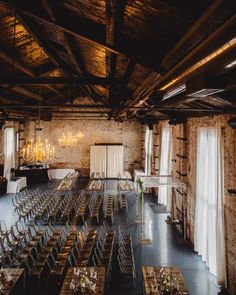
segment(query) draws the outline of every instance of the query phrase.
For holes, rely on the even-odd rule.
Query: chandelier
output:
[[[39,104],[39,114],[37,122],[36,120],[35,133],[35,140],[31,139],[29,143],[22,149],[22,154],[23,160],[27,163],[31,163],[35,164],[40,163],[52,163],[55,157],[55,148],[49,144],[47,139],[43,140],[41,139],[40,132],[42,129],[40,126],[40,117],[41,109]]]
[[[78,140],[77,141],[77,137],[72,135],[70,132],[67,132],[66,136],[63,132],[62,136],[59,139],[59,145],[63,147],[67,147],[76,145]]]
[[[39,134],[34,142],[32,138],[29,144],[25,147],[23,149],[23,153],[22,155],[25,162],[32,163],[52,163],[55,157],[55,148],[53,147],[49,144],[47,138],[43,143]]]
[[[69,147],[77,145],[79,140],[80,139],[84,137],[84,134],[80,132],[79,131],[76,135],[72,135],[72,133],[71,132],[67,132],[67,134],[65,134],[63,133],[59,139],[58,138],[59,144],[60,146],[65,147]]]

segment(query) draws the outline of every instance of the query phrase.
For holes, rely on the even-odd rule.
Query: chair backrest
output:
[[[7,228],[6,224],[4,220],[0,220],[0,231],[3,232],[7,232]]]
[[[119,254],[117,256],[118,262],[120,269],[120,271],[124,273],[125,272],[125,268],[123,263]]]
[[[93,264],[96,268],[98,265],[96,260],[96,256],[94,255],[93,254],[92,259]]]
[[[46,260],[46,262],[50,271],[53,269],[54,263],[55,262],[53,257],[51,256],[53,255],[49,255]]]
[[[78,264],[76,259],[73,253],[71,253],[68,258],[68,259],[70,266],[77,266]]]

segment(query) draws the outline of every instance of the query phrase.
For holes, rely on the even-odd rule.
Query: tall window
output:
[[[15,168],[15,145],[14,128],[9,127],[4,129],[4,175],[9,181],[10,177],[10,172],[11,168]]]
[[[153,137],[153,130],[151,130],[147,125],[146,129],[145,142],[145,175],[150,175],[151,173],[151,159],[152,155]]]
[[[168,127],[164,127],[162,130],[161,147],[160,169],[160,175],[163,176],[171,175],[171,166],[172,146],[172,128]],[[172,189],[169,187],[164,185],[159,187],[158,192],[158,202],[167,206],[167,211],[171,211],[171,197]]]
[[[223,149],[221,129],[204,128],[200,128],[198,134],[197,158],[196,197],[195,220],[195,235],[194,239],[195,249],[206,263],[209,268],[210,272],[217,276],[218,283],[225,283],[225,258],[224,235],[223,193],[224,191],[223,176]]]

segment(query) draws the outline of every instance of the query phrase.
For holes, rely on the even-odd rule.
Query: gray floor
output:
[[[215,277],[210,275],[206,266],[197,255],[186,246],[184,242],[173,230],[172,225],[165,224],[166,214],[154,214],[149,205],[156,201],[148,194],[145,198],[145,237],[151,240],[151,245],[140,245],[140,226],[135,223],[136,212],[135,197],[134,193],[128,193],[127,196],[129,207],[128,213],[120,214],[115,205],[115,210],[114,227],[121,223],[125,228],[127,234],[132,234],[137,275],[136,289],[131,290],[130,285],[123,282],[120,284],[112,284],[111,290],[107,293],[113,295],[120,294],[142,294],[142,285],[141,266],[149,265],[178,266],[181,270],[191,295],[209,295],[224,294],[215,283]],[[8,227],[18,218],[13,212],[12,201],[12,194],[0,196],[0,219],[6,222]],[[116,181],[108,181],[105,188],[107,192],[115,196],[117,195],[116,186]],[[115,273],[112,281],[116,281]],[[49,186],[54,186],[52,182]],[[79,184],[83,187],[83,182]]]

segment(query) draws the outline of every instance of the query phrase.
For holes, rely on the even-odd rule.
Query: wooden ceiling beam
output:
[[[31,68],[20,60],[19,58],[14,57],[14,67],[18,69],[20,71],[31,77],[35,77],[37,76]],[[7,63],[13,67],[13,57],[2,48],[0,50],[0,57],[4,59]],[[54,88],[50,86],[48,86],[49,89],[54,92],[56,92],[58,91]]]
[[[61,110],[59,111],[57,110],[52,112],[53,114],[54,115],[58,113],[59,114],[61,114],[66,113],[66,114],[70,113],[75,114],[77,113],[92,114],[107,113],[107,110],[84,110],[86,111],[82,110],[70,110],[64,111],[66,110]]]
[[[205,108],[210,110],[214,110],[215,106],[212,105],[206,102],[199,100],[195,101],[189,103],[185,103],[185,105],[187,104],[191,109],[191,107],[194,108],[201,108],[199,109]]]
[[[64,45],[71,61],[75,69],[79,76],[90,76],[90,75],[87,71],[81,54],[79,50],[74,41],[73,36],[65,32],[62,29],[60,30]],[[48,15],[53,22],[55,22],[59,17],[60,13],[58,9],[58,2],[54,1],[50,1],[46,0],[41,0],[42,4]],[[84,87],[86,92],[90,95],[92,99],[98,96],[96,94],[93,85],[85,85]],[[99,95],[99,99],[106,101],[106,100],[105,96]]]
[[[174,111],[179,112],[177,111],[188,112],[195,112],[199,111],[206,112],[212,111],[219,112],[235,112],[236,108],[226,107],[216,107],[213,109],[208,109],[201,107],[192,106],[192,108],[189,104],[188,107],[184,108],[185,107],[156,107],[151,110],[155,110],[159,112]],[[47,105],[40,105],[41,110],[42,109],[49,109],[51,110],[60,108],[83,109],[99,109],[107,111],[111,109],[106,105],[91,104],[87,105],[79,104],[78,105],[74,104],[69,104],[55,105],[49,104]],[[21,109],[21,108],[26,109],[35,109],[35,105],[25,104],[11,104],[13,103],[7,104],[6,103],[1,105],[0,104],[0,108],[4,108]],[[74,111],[72,110],[64,110],[67,111]],[[141,111],[141,108],[137,108],[140,109]]]
[[[13,103],[16,103],[20,105],[22,105],[25,103],[21,100],[23,99],[17,99],[10,97],[9,97],[6,95],[4,95],[0,94],[0,103],[4,104],[5,106],[5,104],[9,107],[11,107]],[[4,107],[3,105],[2,107]],[[7,105],[8,104],[10,105]]]
[[[25,118],[30,116],[34,116],[38,118],[38,111],[32,110],[21,110],[23,109],[16,110],[10,107],[10,108],[4,110],[7,111],[9,114],[9,121],[11,117],[14,116],[22,115]],[[1,109],[1,105],[0,107]]]
[[[228,105],[228,106],[232,105],[236,106],[236,102],[233,103],[233,102],[226,98],[221,97],[219,96],[220,94],[217,95],[217,94],[213,95],[207,97],[210,99],[214,104],[214,102]]]
[[[172,67],[174,63],[178,62],[183,57],[195,47],[205,38],[213,31],[214,31],[218,23],[228,17],[232,8],[233,1],[228,1],[220,0],[216,0],[212,2],[212,3],[197,20],[188,30],[178,42],[174,46],[167,54],[164,58],[161,64],[163,68],[168,69]]]
[[[21,87],[17,86],[13,86],[11,89],[11,90],[16,92],[20,94],[28,97],[33,99],[37,101],[43,101],[43,97],[42,96],[31,91]]]
[[[58,105],[50,103],[48,104],[39,105],[41,109],[57,109],[59,108],[78,109],[78,108],[85,109],[89,108],[87,109],[95,108],[93,109],[99,108],[110,109],[107,105],[103,104],[62,104]],[[12,100],[3,98],[0,98],[0,100],[2,100],[10,103],[5,103],[0,106],[3,108],[7,108],[11,107],[16,109],[21,108],[35,109],[35,105],[23,103],[21,104],[12,104]]]
[[[40,77],[47,76],[52,72],[56,70],[60,70],[61,69],[57,67],[50,61],[46,63],[40,65],[36,68],[34,70],[35,75]]]
[[[155,71],[159,70],[160,63],[164,54],[164,48],[163,50],[155,48],[150,44],[142,44],[142,46],[138,46],[133,40],[131,40],[124,36],[120,37],[119,43],[114,46],[107,44],[106,39],[106,28],[103,24],[99,24],[80,17],[71,13],[67,9],[67,11],[62,7],[63,11],[63,15],[58,19],[54,23],[51,19],[34,7],[35,3],[31,4],[32,3],[27,2],[27,6],[23,1],[9,0],[8,2],[16,8],[18,12],[35,20],[48,24],[54,25],[66,32],[75,36],[92,42],[116,54],[127,56],[143,66],[151,69]]]
[[[122,39],[122,35],[124,18],[124,13],[127,0],[119,0],[121,1],[113,0],[106,0],[106,43],[111,46],[115,46],[120,43]],[[109,95],[110,103],[113,109],[113,114],[115,114],[115,111],[120,104],[123,93],[128,82],[128,80],[135,66],[135,63],[132,59],[128,64],[125,72],[122,78],[120,85],[117,88],[116,86],[109,89]],[[116,72],[116,68],[117,56],[116,54],[106,50],[106,56],[107,74],[110,78],[115,77]]]
[[[68,34],[62,32],[64,41],[64,44],[67,51],[74,66],[78,73],[81,74],[84,70],[84,68],[81,69],[81,67],[78,62],[78,60],[76,56],[76,52],[71,36],[68,36]]]
[[[74,64],[77,71],[80,76],[89,77],[94,77],[86,69],[83,57],[77,44],[75,43],[74,36],[71,35],[65,32],[64,35],[66,46],[68,52],[71,57],[72,61]],[[97,90],[93,85],[86,85],[85,84],[84,89],[92,99],[96,102],[97,99],[102,101],[106,104],[108,102],[107,98],[99,92]]]
[[[105,1],[106,5],[106,43],[111,46],[114,46],[115,39],[115,35],[116,15],[116,9],[117,1],[115,0],[107,0]],[[116,54],[107,49],[106,50],[106,76],[112,78],[116,77],[115,76],[116,70],[116,64],[117,58]],[[110,85],[108,88],[108,94],[109,102],[112,107],[113,104],[113,91],[115,91],[115,85]]]
[[[88,73],[84,64],[83,58],[79,51],[78,47],[79,46],[75,47],[75,43],[72,36],[71,35],[67,33],[63,33],[65,46],[70,57],[77,71],[80,76],[90,77],[92,76]],[[95,92],[93,85],[84,85],[85,88],[91,98],[94,99],[98,98],[105,102],[107,102],[107,98],[100,94],[96,94],[96,90]]]
[[[16,104],[22,104],[26,103],[25,101],[25,97],[22,98],[22,95],[21,97],[17,96],[13,96],[15,97],[9,95],[9,93],[4,93],[4,95],[0,89],[0,101],[4,102],[4,103],[6,102],[11,103],[11,107],[12,106]],[[28,102],[31,99],[27,97]]]
[[[154,73],[150,74],[146,79],[142,85],[134,92],[133,99],[129,104],[134,105],[138,103],[140,99],[145,101],[154,91],[163,89],[163,85],[168,85],[169,81],[173,81],[172,88],[175,84],[173,83],[180,83],[181,80],[174,82],[176,78],[202,59],[206,58],[210,54],[231,40],[235,37],[236,14],[229,19],[220,27],[213,33],[184,57],[183,59],[165,73],[163,73],[159,78],[156,74],[156,81],[152,82]],[[203,64],[205,67],[209,66],[209,62],[205,65],[203,62],[202,66],[197,67],[196,70],[190,71],[185,75],[185,80],[199,71],[202,70]],[[125,107],[121,112],[121,114],[125,113],[126,109]],[[230,46],[228,50],[233,50]],[[139,95],[137,95],[137,91],[139,91]]]
[[[36,22],[32,21],[32,18],[28,17],[28,16],[23,14],[18,11],[17,12],[17,16],[21,22],[22,24],[32,37],[36,43],[37,42],[40,45],[51,60],[57,68],[60,68],[63,73],[71,75],[75,75],[74,74],[69,67],[68,69],[68,62],[66,65],[65,62],[61,60],[61,55],[58,54],[58,50],[54,48],[52,44],[45,38],[41,32],[41,30]]]
[[[120,83],[121,79],[119,78],[112,79],[105,77],[39,77],[33,78],[35,77],[29,78],[1,78],[0,76],[0,84],[13,85],[61,85],[92,85],[108,85],[114,83]]]
[[[54,21],[56,20],[53,12],[50,5],[47,0],[41,0],[42,5],[47,13],[51,20]]]
[[[51,97],[47,98],[44,102],[48,104],[56,102],[55,103],[55,105],[59,105],[57,104],[63,105],[68,101],[73,101],[77,98],[82,97],[90,97],[90,95],[86,90],[84,87],[74,87],[69,89],[64,89],[59,93],[61,94]],[[104,101],[99,98],[101,98],[100,95],[94,92],[93,97],[94,98],[91,98],[95,103],[98,102],[104,103]]]
[[[33,77],[34,75],[34,73],[32,69],[21,61],[16,57],[14,57],[14,67],[16,68],[27,75]],[[0,54],[0,58],[1,58],[5,61],[10,65],[13,67],[13,56],[12,56],[5,50],[4,50],[1,45]]]
[[[41,101],[43,100],[42,96],[38,94],[33,92],[30,90],[23,88],[19,86],[16,86],[12,85],[8,87],[7,87],[3,89],[2,87],[1,91],[1,95],[12,95],[8,92],[15,92],[23,96],[27,96],[26,97],[37,101]]]
[[[115,105],[116,107],[113,114],[116,115],[122,105],[125,101],[125,99],[124,95],[126,87],[133,72],[135,68],[136,64],[133,60],[130,60],[127,65],[125,72],[123,76],[119,87],[116,93],[116,98]]]

